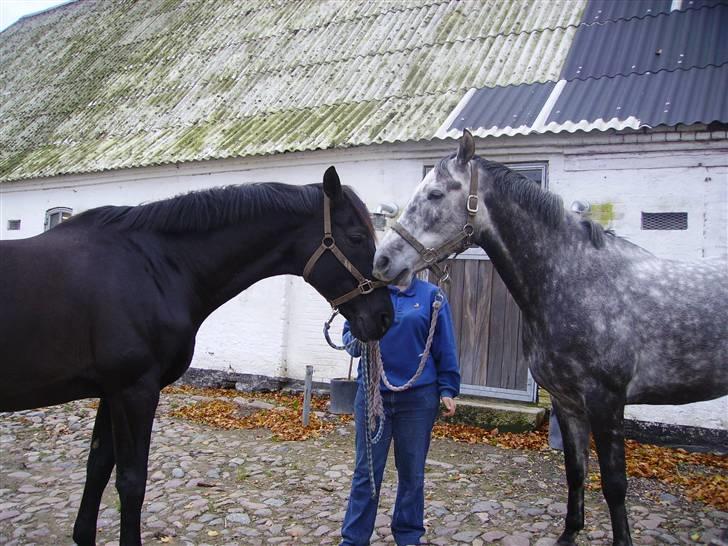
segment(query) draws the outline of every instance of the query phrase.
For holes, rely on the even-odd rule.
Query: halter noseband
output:
[[[398,221],[392,225],[392,229],[397,233],[418,252],[425,264],[421,269],[429,269],[442,281],[446,279],[448,275],[447,271],[438,264],[452,253],[459,254],[470,246],[474,228],[473,222],[478,211],[479,206],[478,199],[478,168],[469,162],[471,176],[469,192],[466,202],[466,208],[468,216],[468,220],[461,230],[454,236],[435,248],[428,248],[421,243],[403,226]]]
[[[339,249],[332,234],[331,223],[330,200],[328,196],[324,194],[324,234],[321,243],[308,260],[303,271],[303,279],[310,283],[309,277],[316,263],[326,250],[331,252],[359,283],[356,288],[333,300],[327,300],[335,310],[341,304],[349,301],[357,296],[371,293],[375,289],[387,284],[381,281],[373,281],[364,277]]]

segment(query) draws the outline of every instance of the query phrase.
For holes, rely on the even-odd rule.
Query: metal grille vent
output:
[[[688,216],[687,212],[674,212],[652,213],[642,212],[641,221],[642,230],[687,230],[688,226]]]
[[[21,220],[17,219],[18,220],[8,220],[7,229],[10,230],[20,230],[21,224]]]

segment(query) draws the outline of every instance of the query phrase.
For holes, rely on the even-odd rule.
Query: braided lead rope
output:
[[[370,381],[366,393],[371,406],[371,414],[369,418],[368,424],[370,432],[374,432],[376,427],[376,419],[379,418],[380,426],[383,422],[385,416],[382,396],[380,388],[380,375],[381,359],[380,346],[378,342],[368,342],[366,348],[366,352],[367,358],[364,364],[368,369],[368,374]],[[372,441],[376,443],[381,435],[381,425],[380,429]]]
[[[373,382],[370,375],[373,360],[370,352],[373,347],[378,348],[378,343],[367,344],[362,347],[362,382],[366,393],[365,400],[365,423],[364,427],[365,443],[365,450],[367,461],[369,479],[371,491],[371,498],[376,499],[377,493],[374,472],[372,445],[378,442],[381,438],[383,433],[384,419],[383,405],[381,399],[381,392],[379,392],[379,381]],[[370,434],[376,425],[376,411],[381,411],[378,430],[373,438]],[[378,399],[379,410],[372,410],[373,401]],[[372,396],[372,383],[378,392],[378,396]]]

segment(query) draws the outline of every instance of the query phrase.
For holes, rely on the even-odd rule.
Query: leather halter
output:
[[[358,282],[357,287],[341,296],[333,300],[328,300],[334,310],[340,305],[358,296],[368,294],[377,288],[387,285],[381,281],[373,281],[365,278],[351,262],[346,257],[337,246],[331,230],[331,209],[330,200],[328,196],[324,194],[324,234],[321,243],[308,260],[303,271],[303,279],[310,283],[309,277],[315,265],[319,259],[328,249],[337,259],[351,274]]]
[[[478,199],[478,168],[469,162],[471,176],[469,193],[466,203],[466,208],[468,215],[468,220],[461,230],[454,236],[435,248],[428,248],[421,243],[403,226],[398,221],[392,225],[392,229],[397,233],[418,252],[425,264],[420,270],[429,268],[439,279],[446,280],[448,273],[438,264],[452,253],[459,254],[470,246],[474,228],[473,222],[478,211],[479,206]]]

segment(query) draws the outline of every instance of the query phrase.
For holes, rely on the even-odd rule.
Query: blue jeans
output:
[[[425,462],[430,443],[431,432],[439,407],[439,395],[437,385],[432,384],[400,392],[382,391],[385,414],[385,422],[382,437],[377,443],[372,445],[372,455],[377,496],[372,500],[365,444],[366,425],[363,388],[359,388],[355,401],[356,457],[349,501],[342,528],[342,546],[357,546],[368,545],[373,532],[383,475],[390,444],[394,439],[394,452],[398,478],[398,486],[391,527],[396,545],[418,544],[424,532],[424,480]]]

